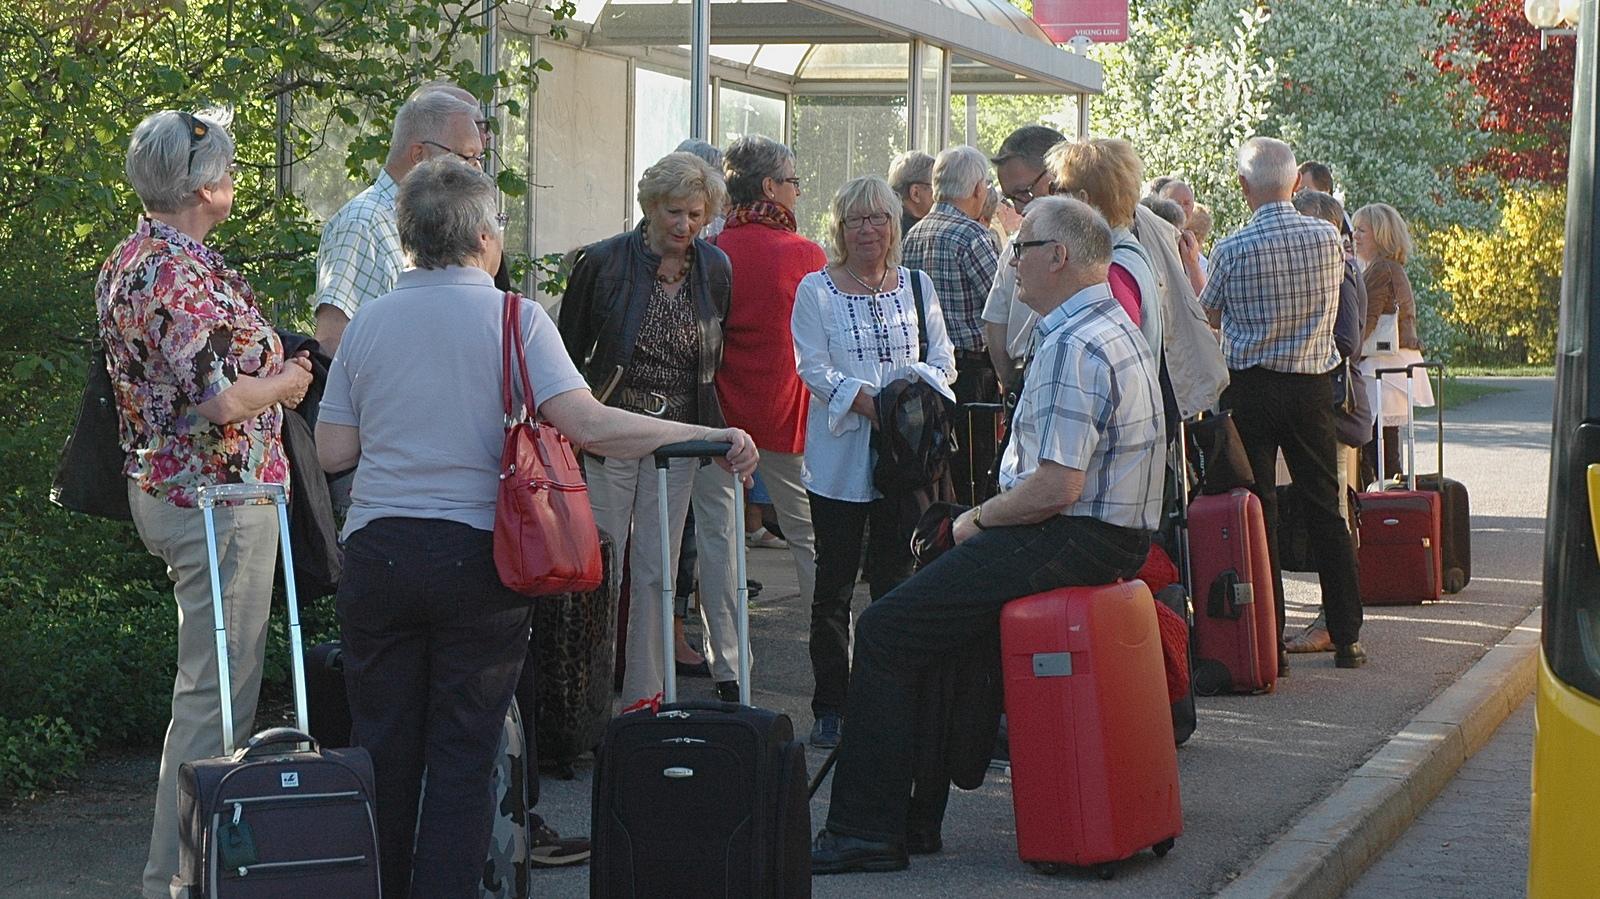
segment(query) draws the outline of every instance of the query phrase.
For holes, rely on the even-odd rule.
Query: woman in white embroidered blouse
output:
[[[813,598],[810,649],[815,678],[813,745],[828,747],[837,743],[848,686],[850,602],[861,561],[863,535],[871,521],[866,571],[873,600],[911,575],[910,533],[899,512],[899,497],[885,497],[873,486],[871,432],[878,427],[874,395],[897,378],[920,376],[955,401],[949,386],[955,379],[954,352],[930,278],[900,266],[899,199],[880,176],[865,176],[848,181],[833,198],[829,266],[804,278],[798,286],[791,323],[799,375],[811,393],[804,451],[805,477],[816,538],[816,584]],[[919,360],[919,312],[911,277],[920,281],[928,345],[925,359]]]

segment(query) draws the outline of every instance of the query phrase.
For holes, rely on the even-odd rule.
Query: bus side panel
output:
[[[1528,895],[1532,899],[1590,899],[1600,883],[1600,853],[1595,847],[1596,821],[1600,811],[1600,778],[1595,775],[1596,760],[1600,760],[1600,702],[1570,687],[1554,676],[1542,652],[1540,656],[1536,706]]]

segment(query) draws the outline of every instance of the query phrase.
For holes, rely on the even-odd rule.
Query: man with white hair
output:
[[[932,280],[945,320],[946,331],[955,347],[958,378],[953,388],[959,403],[998,402],[998,383],[993,363],[986,349],[982,313],[997,267],[998,251],[990,230],[979,220],[990,191],[989,162],[974,146],[958,146],[939,153],[932,170],[935,205],[929,213],[906,233],[902,248],[904,266],[925,271]],[[958,445],[969,448],[973,472],[987,473],[992,465],[995,441],[992,427],[975,429],[969,434],[968,417],[958,414],[955,428]],[[970,505],[988,492],[974,498],[966,479],[957,477],[956,499]]]
[[[1098,212],[1075,198],[1043,197],[1031,202],[1014,247],[1019,300],[1040,315],[1036,350],[1017,408],[1015,435],[1005,452],[1000,474],[1001,492],[959,516],[952,525],[955,546],[868,607],[857,620],[847,717],[852,735],[841,742],[827,821],[812,846],[813,874],[890,871],[906,868],[909,855],[940,852],[943,803],[920,782],[911,798],[921,685],[946,660],[998,639],[1000,611],[1012,599],[1069,586],[1106,584],[1135,575],[1148,553],[1151,533],[1158,525],[1162,489],[1164,430],[1156,362],[1146,341],[1112,294],[1106,279],[1113,246],[1110,228]]]
[[[1253,489],[1262,502],[1273,574],[1281,671],[1286,670],[1287,654],[1282,652],[1285,610],[1277,537],[1278,512],[1274,473],[1280,447],[1294,483],[1302,490],[1312,545],[1316,547],[1322,598],[1337,668],[1359,668],[1367,657],[1358,640],[1362,619],[1355,551],[1340,510],[1341,483],[1329,375],[1341,360],[1333,337],[1345,258],[1337,229],[1323,220],[1300,215],[1290,201],[1297,178],[1295,157],[1289,145],[1273,138],[1253,137],[1240,148],[1237,162],[1238,180],[1253,217],[1246,226],[1217,245],[1210,259],[1209,280],[1200,299],[1214,325],[1220,325],[1231,382],[1220,398],[1223,409],[1231,409],[1257,481]]]
[[[344,205],[324,226],[318,251],[316,290],[312,299],[316,324],[315,337],[326,354],[334,355],[346,326],[363,302],[391,291],[406,263],[400,246],[394,208],[399,184],[418,163],[448,152],[481,169],[484,157],[484,136],[478,124],[480,109],[443,86],[417,91],[396,114],[388,157],[373,184]]]

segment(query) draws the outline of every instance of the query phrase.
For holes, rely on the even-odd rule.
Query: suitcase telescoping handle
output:
[[[1416,486],[1417,451],[1416,453],[1413,380],[1416,369],[1423,369],[1426,377],[1432,377],[1425,372],[1436,369],[1439,373],[1439,389],[1434,399],[1437,416],[1437,460],[1440,478],[1444,476],[1443,457],[1443,407],[1444,363],[1437,361],[1425,361],[1402,366],[1375,369],[1374,405],[1377,422],[1377,472],[1380,486],[1384,479],[1384,462],[1382,394],[1383,378],[1389,374],[1400,374],[1406,376],[1407,412],[1407,489],[1415,491]]]
[[[289,625],[292,680],[297,728],[302,733],[309,730],[308,704],[306,695],[302,639],[287,512],[287,491],[282,484],[224,484],[199,487],[198,498],[204,521],[212,596],[214,631],[216,643],[224,754],[232,752],[235,744],[230,665],[218,560],[214,509],[217,504],[250,503],[273,503],[277,510]]]
[[[670,460],[677,458],[708,459],[727,455],[733,447],[729,442],[687,441],[660,446],[653,454],[657,471],[659,527],[661,536],[662,582],[661,617],[664,679],[663,700],[668,704],[677,702],[673,622],[673,574],[667,476]],[[737,637],[739,646],[738,669],[739,704],[747,706],[751,704],[750,674],[748,588],[744,535],[745,519],[744,484],[738,473],[733,472],[734,506],[733,538],[736,564],[735,568]]]

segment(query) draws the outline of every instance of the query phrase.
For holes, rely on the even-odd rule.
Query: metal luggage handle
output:
[[[1388,374],[1401,374],[1406,375],[1408,408],[1407,441],[1408,466],[1407,488],[1414,491],[1416,487],[1415,477],[1417,464],[1415,438],[1415,422],[1412,387],[1415,369],[1435,370],[1439,371],[1439,387],[1434,406],[1436,410],[1437,465],[1442,488],[1444,475],[1443,456],[1444,447],[1443,432],[1444,425],[1443,416],[1445,376],[1445,366],[1443,362],[1426,360],[1401,366],[1374,369],[1374,412],[1376,421],[1379,483],[1383,482],[1382,407],[1382,393],[1383,377]]]
[[[708,458],[726,456],[732,449],[732,444],[728,442],[707,441],[701,440],[679,442],[660,446],[653,452],[656,468],[666,468],[670,460],[676,458]]]
[[[229,483],[225,484],[200,486],[198,490],[198,502],[201,508],[210,508],[220,503],[268,500],[279,504],[287,502],[286,490],[283,485],[266,483],[256,484]]]
[[[316,739],[300,729],[288,727],[274,727],[252,736],[245,746],[232,753],[233,762],[240,762],[264,750],[268,747],[288,743],[308,743],[312,752],[320,753],[320,744]]]

